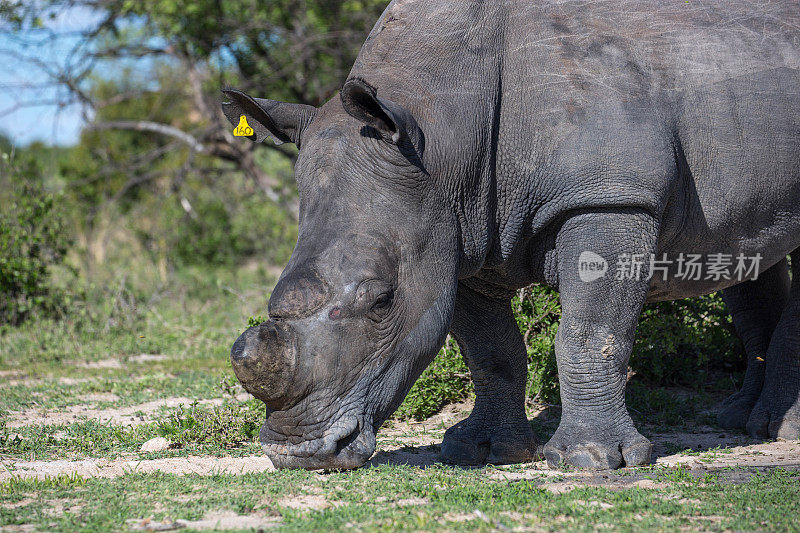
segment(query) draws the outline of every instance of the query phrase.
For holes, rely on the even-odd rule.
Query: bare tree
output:
[[[385,2],[341,0],[310,1],[212,0],[45,0],[36,2],[0,0],[0,29],[7,31],[14,45],[0,50],[0,56],[38,71],[40,81],[16,88],[14,104],[0,111],[0,118],[28,105],[80,106],[88,131],[127,130],[152,137],[163,136],[165,141],[144,145],[145,152],[130,155],[128,180],[105,200],[114,201],[130,190],[169,172],[177,185],[187,173],[218,172],[219,164],[208,164],[211,159],[241,172],[277,202],[286,197],[280,182],[260,169],[254,153],[261,149],[273,150],[292,160],[296,153],[292,148],[265,143],[260,146],[234,138],[219,105],[221,88],[232,84],[262,96],[318,106],[333,95],[342,83],[372,22],[376,19]],[[183,81],[177,89],[192,107],[185,117],[151,116],[146,109],[129,106],[131,116],[118,116],[117,109],[127,102],[153,97],[153,93],[165,90],[156,73],[165,67]],[[174,153],[173,140],[188,147],[184,162],[168,170],[157,166],[155,161]],[[108,84],[122,73],[146,72],[153,79],[137,84]],[[109,157],[108,166],[97,173],[102,176],[121,169]]]

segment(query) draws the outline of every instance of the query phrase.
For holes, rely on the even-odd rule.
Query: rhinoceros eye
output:
[[[358,289],[357,304],[367,316],[373,320],[381,320],[391,306],[393,300],[394,292],[392,285],[382,280],[373,280],[364,281]]]
[[[377,295],[374,300],[371,308],[367,315],[373,321],[378,322],[382,320],[387,316],[392,304],[394,294],[392,289],[387,289]]]
[[[391,289],[387,291],[380,294],[376,299],[372,307],[372,310],[380,310],[388,307],[391,303],[393,296]]]

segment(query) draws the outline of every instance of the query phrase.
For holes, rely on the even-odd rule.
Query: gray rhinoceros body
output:
[[[532,252],[523,249],[570,211],[616,207],[648,210],[660,218],[658,252],[765,254],[765,262],[772,265],[800,245],[800,9],[795,1],[776,2],[765,12],[746,3],[621,1],[549,2],[520,0],[496,2],[394,2],[368,38],[350,76],[367,79],[384,96],[402,103],[428,123],[425,135],[440,142],[441,157],[430,161],[431,172],[459,182],[473,175],[480,194],[459,208],[465,212],[467,264],[462,275],[473,275],[482,269],[501,273],[503,285],[519,288],[544,278],[530,269]],[[717,284],[654,285],[653,294],[667,299],[700,295],[722,288]]]
[[[800,431],[800,277],[790,281],[786,257],[800,245],[800,5],[786,0],[757,6],[719,1],[429,1],[393,1],[367,39],[341,95],[318,110],[230,94],[229,119],[245,113],[273,137],[301,145],[297,171],[301,205],[298,246],[269,303],[273,321],[245,333],[233,348],[234,366],[246,386],[273,409],[261,434],[267,451],[282,466],[352,466],[363,463],[374,448],[374,434],[436,352],[448,330],[457,338],[476,384],[476,406],[471,416],[447,431],[442,450],[445,460],[458,463],[513,462],[533,458],[538,450],[524,411],[526,351],[509,308],[512,291],[536,281],[551,284],[561,292],[563,316],[556,343],[563,408],[561,426],[543,451],[550,462],[597,468],[648,462],[651,444],[635,430],[624,404],[625,375],[638,316],[644,302],[695,296],[722,289],[750,358],[744,388],[724,405],[719,421],[727,427],[747,427],[755,435],[797,438]],[[685,260],[692,254],[719,268],[688,276]],[[586,257],[607,264],[605,275],[583,277]],[[285,384],[287,370],[304,377],[293,388]],[[382,310],[359,303],[365,290]],[[329,414],[318,406],[325,396],[334,407]]]

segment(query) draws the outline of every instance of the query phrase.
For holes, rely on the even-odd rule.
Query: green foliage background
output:
[[[0,157],[0,204],[5,207],[0,212],[0,330],[5,325],[16,326],[35,314],[53,315],[66,310],[69,304],[69,294],[53,285],[50,275],[52,266],[61,264],[71,244],[69,237],[65,236],[66,224],[64,216],[58,209],[59,196],[43,191],[40,179],[40,170],[33,159],[14,162],[8,152],[1,152]]]
[[[743,348],[720,296],[716,294],[705,297],[647,305],[638,325],[636,341],[630,363],[630,372],[637,386],[681,386],[700,390],[713,385],[714,371],[725,373],[740,372],[743,368]],[[512,302],[520,331],[524,338],[528,353],[527,397],[530,401],[551,404],[560,403],[554,340],[561,313],[557,292],[542,286],[532,286],[519,292]],[[473,394],[468,370],[454,341],[450,340],[414,386],[398,412],[401,418],[425,419],[448,403],[462,400]],[[633,395],[639,391],[634,386]]]

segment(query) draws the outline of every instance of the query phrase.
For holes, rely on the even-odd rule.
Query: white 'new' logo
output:
[[[609,265],[605,259],[596,253],[589,251],[585,251],[580,255],[578,263],[578,271],[579,277],[583,282],[590,283],[605,276],[608,271]]]

